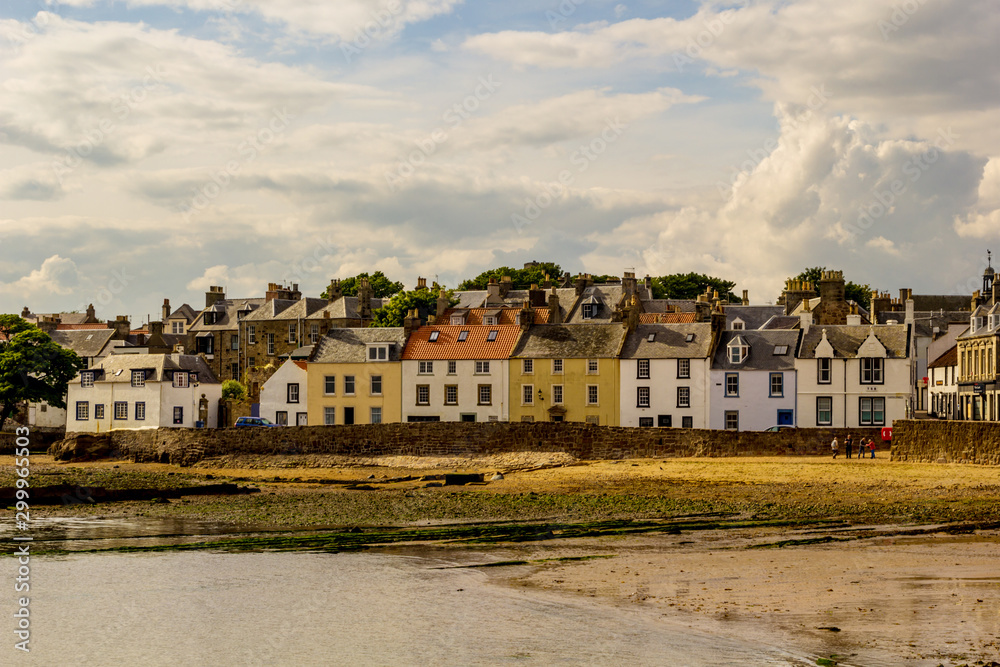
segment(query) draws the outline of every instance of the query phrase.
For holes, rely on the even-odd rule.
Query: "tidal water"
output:
[[[29,655],[14,650],[13,612],[17,596],[9,585],[0,597],[1,665],[127,665],[131,666],[280,665],[800,665],[808,663],[775,647],[753,645],[672,624],[646,612],[568,596],[504,586],[493,582],[483,570],[450,568],[458,561],[437,549],[343,554],[175,552],[150,554],[88,554],[32,557],[30,602],[31,636]],[[13,583],[16,559],[0,558],[0,577]],[[479,552],[473,561],[489,562],[488,552]]]

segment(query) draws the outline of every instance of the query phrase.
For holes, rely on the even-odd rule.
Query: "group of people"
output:
[[[870,452],[870,458],[874,459],[876,446],[874,440],[871,438],[862,437],[857,445],[857,459],[865,458],[865,454]],[[852,436],[849,433],[844,440],[846,455],[848,459],[852,458],[853,449],[854,445]],[[839,443],[835,434],[831,445],[833,457],[835,460],[839,453]]]

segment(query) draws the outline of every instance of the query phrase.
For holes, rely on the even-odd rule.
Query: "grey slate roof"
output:
[[[772,318],[776,316],[784,316],[784,306],[767,306],[769,305],[746,306],[733,304],[725,306],[726,322],[726,328],[731,330],[733,321],[738,319],[743,321],[746,329],[759,329]]]
[[[586,288],[583,293],[570,310],[566,318],[566,323],[575,324],[606,323],[610,322],[615,307],[623,295],[624,291],[622,284],[610,284],[606,285],[596,285]],[[584,303],[592,303],[597,305],[594,317],[583,319],[583,307]],[[561,295],[559,305],[569,307],[569,304],[563,304]],[[575,289],[572,294],[575,296]]]
[[[796,350],[801,330],[747,330],[745,331],[724,331],[714,354],[712,370],[749,371],[776,371],[793,370]],[[734,364],[729,361],[728,352],[728,343],[737,338],[743,338],[750,347],[749,355],[742,363]],[[782,345],[787,347],[786,354],[775,355],[775,348]]]
[[[949,311],[961,311],[970,312],[971,296],[956,295],[952,294],[946,295],[918,295],[914,294],[912,296],[915,311],[938,311],[942,310]]]
[[[822,339],[824,329],[837,358],[855,358],[860,347],[868,337],[870,332],[874,331],[876,337],[886,349],[888,358],[908,358],[910,330],[906,324],[877,326],[867,325],[813,325],[803,336],[799,351],[799,358],[808,359],[815,358],[815,349]]]
[[[372,328],[343,328],[331,329],[314,347],[313,353],[309,360],[312,363],[364,363],[367,359],[367,345],[371,343],[394,343],[390,349],[389,361],[400,361],[406,342],[405,330],[400,327],[386,328],[374,327]]]
[[[668,312],[668,307],[672,310],[679,307],[680,312],[695,312],[695,300],[689,299],[649,299],[643,301],[643,307],[645,312],[650,313],[657,313]]]
[[[344,296],[333,302],[328,302],[322,307],[315,310],[305,317],[305,319],[361,319],[358,310],[358,297],[354,296]],[[384,306],[390,299],[386,299],[374,297],[370,299],[370,307],[372,312]]]
[[[83,329],[79,330],[57,330],[50,333],[52,340],[61,346],[72,350],[82,357],[98,357],[115,334],[115,329]]]
[[[625,328],[619,323],[609,324],[566,325],[540,324],[531,326],[521,337],[511,356],[525,358],[612,358],[618,355],[625,337]]]
[[[167,320],[178,319],[184,319],[187,324],[189,324],[194,321],[198,314],[190,305],[185,303],[180,306],[176,309],[168,316]]]
[[[635,331],[627,335],[621,353],[621,358],[634,359],[697,358],[707,358],[711,353],[712,335],[710,323],[687,323],[683,324],[639,324]],[[694,339],[687,343],[687,337],[693,333]],[[654,341],[648,341],[651,334]]]
[[[207,308],[200,313],[189,329],[194,332],[205,331],[236,331],[238,327],[238,320],[237,313],[247,307],[255,310],[266,302],[264,298],[249,298],[247,299],[225,299],[218,302],[211,308]],[[202,316],[205,311],[213,311],[221,314],[215,324],[206,325]]]
[[[218,381],[201,355],[158,354],[123,354],[109,356],[89,370],[104,370],[103,374],[99,374],[95,381],[100,382],[131,383],[131,370],[150,370],[145,382],[172,381],[172,371],[181,370],[198,373],[198,383],[217,384]]]
[[[759,329],[782,329],[787,330],[800,328],[801,320],[798,316],[786,316],[782,314],[772,317],[763,324]]]

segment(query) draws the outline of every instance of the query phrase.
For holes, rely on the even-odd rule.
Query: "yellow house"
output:
[[[542,324],[531,326],[522,336],[510,358],[510,421],[572,421],[617,426],[619,422],[619,356],[627,331],[621,323],[580,325]]]
[[[308,394],[308,423],[320,425],[339,425],[399,422],[401,406],[401,357],[406,341],[406,334],[403,328],[344,328],[333,329],[317,343],[307,368]]]

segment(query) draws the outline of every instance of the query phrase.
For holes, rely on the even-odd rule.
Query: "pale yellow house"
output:
[[[521,337],[510,358],[509,395],[510,421],[570,421],[612,426],[619,425],[620,376],[619,357],[627,332],[622,323],[569,325],[541,324],[531,326]]]
[[[342,425],[399,422],[401,407],[401,357],[406,341],[406,334],[403,328],[345,328],[330,330],[316,345],[307,367],[308,424],[313,425]]]

